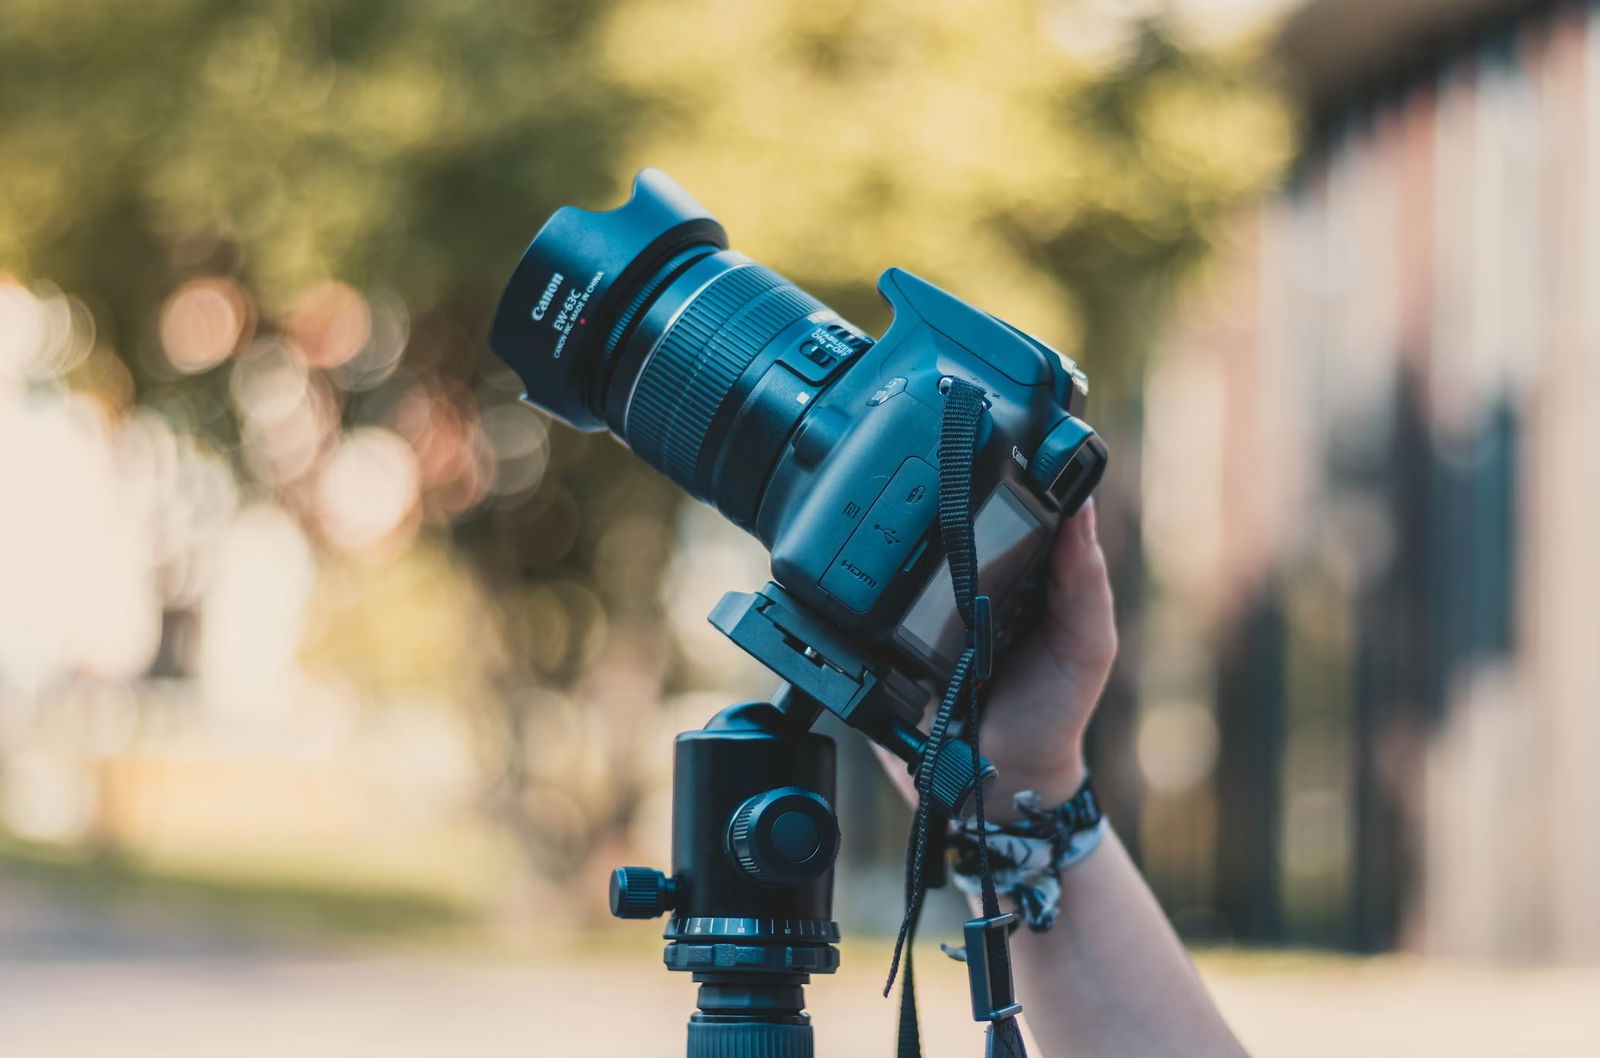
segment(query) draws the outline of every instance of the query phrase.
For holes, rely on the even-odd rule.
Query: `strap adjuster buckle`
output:
[[[968,920],[963,927],[973,1019],[977,1021],[998,1021],[1012,1017],[1021,1012],[1023,1006],[1015,1000],[1011,961],[1007,939],[1017,917],[1011,913],[1003,913],[994,917],[984,917]]]
[[[970,644],[974,649],[974,677],[979,681],[987,681],[992,673],[994,649],[994,636],[991,601],[987,595],[979,595],[973,599],[971,627],[969,633]]]

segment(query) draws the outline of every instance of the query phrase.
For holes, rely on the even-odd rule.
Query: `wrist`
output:
[[[949,837],[954,885],[966,892],[987,891],[1012,898],[1021,918],[1034,933],[1050,930],[1059,911],[1062,873],[1092,855],[1107,834],[1107,821],[1091,783],[1085,780],[1072,796],[1056,804],[1045,804],[1035,795],[1017,796],[1015,805],[1021,818],[1013,822],[969,817],[951,825]]]
[[[1030,790],[1037,794],[1041,802],[1047,805],[1059,804],[1074,796],[1089,774],[1080,746],[1075,748],[1053,763],[1010,764],[1002,758],[992,760],[997,770],[996,782],[985,798],[986,817],[997,823],[1013,822],[1019,817],[1012,800],[1017,793]]]

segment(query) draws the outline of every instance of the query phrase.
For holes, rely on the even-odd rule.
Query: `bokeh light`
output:
[[[1179,793],[1195,789],[1211,777],[1217,754],[1219,742],[1216,724],[1208,706],[1201,702],[1181,700],[1151,702],[1142,712],[1137,740],[1137,753],[1142,774],[1151,787],[1164,792]]]
[[[293,696],[302,691],[297,663],[315,574],[314,558],[309,541],[295,520],[279,507],[257,503],[239,510],[221,533],[210,559],[211,569],[198,609],[200,622],[197,652],[193,661],[206,706],[233,727],[247,732],[272,731],[275,721],[293,708]]]
[[[474,410],[459,397],[438,386],[418,385],[410,388],[396,405],[388,424],[410,444],[416,459],[428,514],[444,519],[460,515],[483,499],[495,474],[494,451],[479,424]],[[522,454],[514,455],[512,473],[517,473],[516,460],[522,460],[524,476],[535,478],[542,470],[539,442],[532,439],[542,428],[537,424],[504,426],[505,430],[526,438]]]
[[[420,495],[420,478],[417,460],[410,446],[400,436],[379,427],[364,427],[350,432],[340,441],[320,469],[315,488],[315,501],[318,520],[328,540],[341,549],[353,552],[364,551],[397,539],[414,526]]]
[[[399,365],[409,337],[410,321],[405,302],[394,293],[380,293],[368,299],[369,325],[365,342],[354,354],[333,367],[334,376],[346,390],[361,391],[374,389],[392,376]]]
[[[247,294],[236,282],[223,278],[202,278],[186,283],[171,295],[162,309],[160,320],[160,335],[162,346],[171,365],[182,373],[195,373],[209,369],[229,356],[253,326],[253,307]]]
[[[312,469],[338,423],[337,395],[324,375],[312,373],[298,347],[284,340],[264,339],[251,344],[236,360],[230,376],[230,393],[242,420],[241,431],[246,461],[265,481],[280,486],[299,480]]]
[[[548,461],[548,431],[543,418],[518,405],[503,404],[486,409],[479,424],[494,455],[496,470],[491,492],[498,498],[511,498],[522,496],[537,488],[543,479]]]
[[[0,273],[0,385],[6,379],[46,380],[67,373],[85,358],[94,345],[94,320],[84,305],[47,283],[33,290]]]
[[[368,303],[359,291],[344,283],[326,282],[308,288],[295,299],[286,319],[286,334],[304,353],[311,366],[323,369],[337,368],[348,363],[367,346],[373,331],[373,317]]]

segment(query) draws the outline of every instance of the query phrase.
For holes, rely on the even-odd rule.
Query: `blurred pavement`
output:
[[[16,958],[0,951],[0,1053],[9,1058],[172,1058],[189,1054],[241,1058],[383,1055],[387,1058],[461,1058],[480,1055],[581,1056],[681,1055],[683,1022],[692,1007],[692,984],[659,968],[654,952],[612,952],[603,955],[443,956],[401,955],[352,959],[183,954]],[[1226,1012],[1255,1054],[1316,1058],[1435,1055],[1459,1058],[1589,1054],[1599,1033],[1600,971],[1467,969],[1388,959],[1369,961],[1230,953],[1202,958],[1202,967]],[[877,997],[887,955],[881,943],[846,947],[842,973],[808,988],[821,1056],[890,1055],[895,1006]],[[930,949],[920,976],[928,1058],[980,1055],[977,1029],[964,1021],[964,977]]]

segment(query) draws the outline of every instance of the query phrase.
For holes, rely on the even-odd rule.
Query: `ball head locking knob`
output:
[[[783,787],[752,796],[738,807],[730,820],[726,850],[744,873],[757,882],[774,885],[801,884],[821,876],[832,866],[840,845],[838,821],[829,803],[816,793],[796,787]]]
[[[648,919],[656,917],[675,906],[678,894],[676,882],[658,870],[642,867],[619,867],[612,872],[610,887],[610,905],[613,916],[625,919]]]

